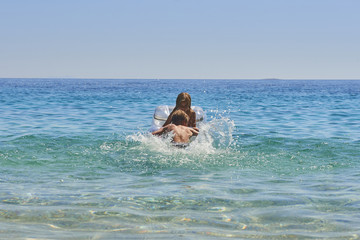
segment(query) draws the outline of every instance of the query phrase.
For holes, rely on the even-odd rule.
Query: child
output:
[[[173,137],[172,142],[176,144],[185,144],[184,147],[190,141],[190,137],[198,135],[198,131],[192,128],[188,127],[187,127],[189,119],[189,116],[182,110],[176,110],[172,115],[171,124],[169,124],[152,133],[154,135],[159,135],[170,132],[173,132],[174,136]]]
[[[182,110],[188,115],[189,119],[187,126],[195,128],[195,130],[199,131],[198,130],[196,127],[196,114],[191,108],[191,96],[187,93],[184,92],[179,94],[176,101],[176,105],[172,112],[170,114],[168,118],[164,124],[163,127],[169,124],[170,124],[172,117],[175,111],[180,110],[178,109]]]

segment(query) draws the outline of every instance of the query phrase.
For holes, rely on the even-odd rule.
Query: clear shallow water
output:
[[[284,81],[270,80],[256,81],[234,80],[150,80],[0,79],[0,238],[92,239],[147,238],[155,239],[172,237],[189,239],[240,238],[270,239],[311,238],[359,239],[360,231],[360,104],[360,81]],[[168,142],[152,136],[147,132],[155,106],[163,104],[174,105],[177,94],[185,90],[191,94],[193,105],[202,106],[207,113],[207,122],[201,126],[201,133],[188,149],[173,149]]]

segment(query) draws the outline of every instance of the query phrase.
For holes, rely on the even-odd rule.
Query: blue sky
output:
[[[256,79],[271,78],[294,79],[360,79],[360,1],[355,0],[115,0],[0,0],[0,77],[31,77],[86,78],[202,78],[229,79]]]

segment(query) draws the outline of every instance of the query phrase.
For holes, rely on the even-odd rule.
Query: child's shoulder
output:
[[[177,127],[175,124],[171,123],[169,124],[164,127],[168,129],[171,130]]]

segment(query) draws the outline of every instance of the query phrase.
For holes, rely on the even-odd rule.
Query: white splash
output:
[[[224,117],[219,118],[215,118],[208,122],[202,123],[198,126],[200,130],[199,134],[196,138],[192,138],[191,142],[189,146],[183,149],[172,146],[171,141],[172,136],[169,134],[164,137],[153,136],[150,132],[142,133],[138,133],[127,136],[126,139],[128,141],[141,143],[139,147],[152,151],[156,152],[160,152],[164,154],[177,154],[179,153],[191,155],[195,155],[214,154],[229,147],[233,141],[232,133],[235,126],[233,121]]]

